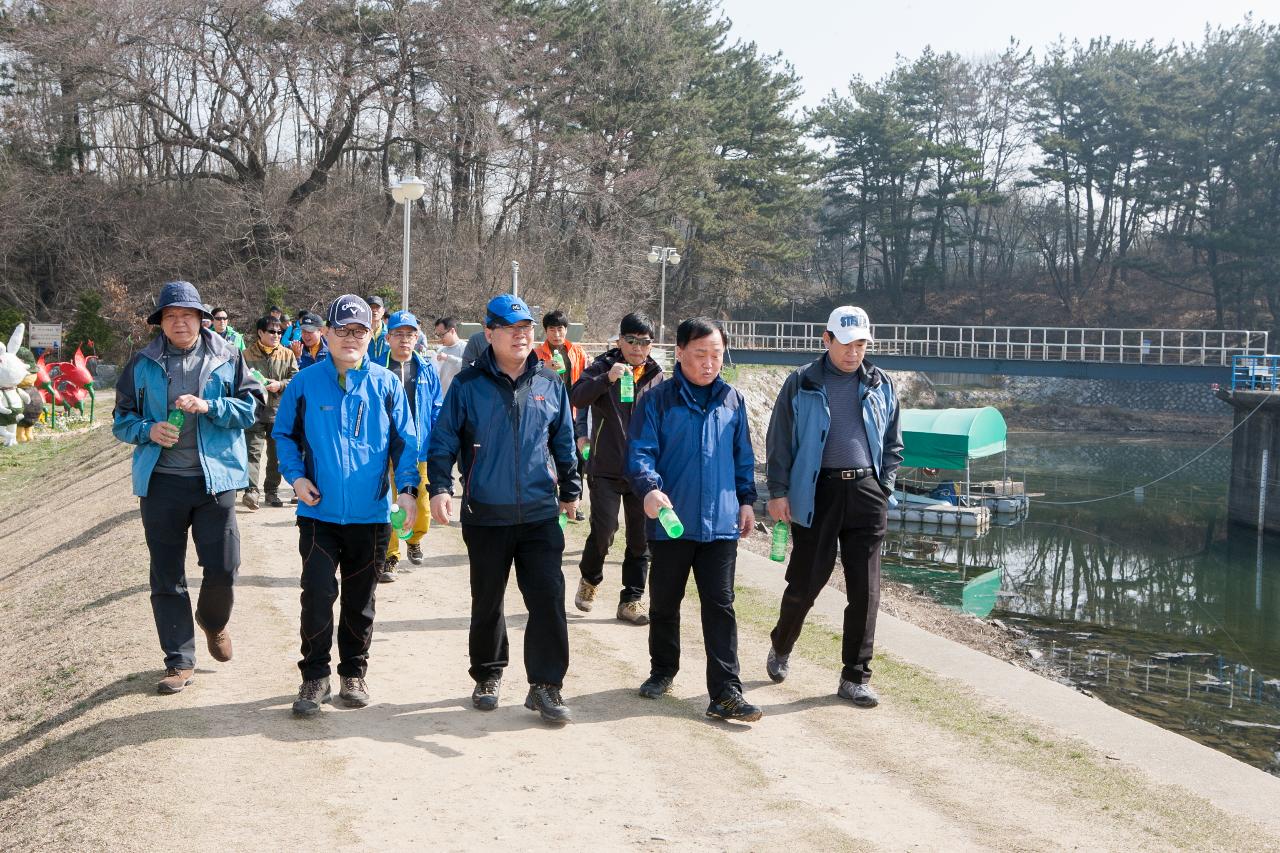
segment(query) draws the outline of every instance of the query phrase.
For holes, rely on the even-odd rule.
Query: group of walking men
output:
[[[289,482],[296,497],[301,567],[301,683],[293,711],[309,717],[331,698],[332,648],[336,633],[340,701],[352,708],[371,702],[366,680],[377,584],[394,572],[401,535],[415,563],[431,520],[447,525],[454,516],[455,465],[461,476],[459,519],[468,553],[472,602],[468,645],[475,709],[496,709],[510,653],[503,604],[512,567],[528,613],[523,652],[529,689],[524,704],[550,723],[573,719],[561,693],[570,658],[562,561],[565,520],[577,517],[584,467],[591,490],[591,522],[574,602],[584,612],[593,609],[622,509],[626,527],[618,619],[649,627],[650,674],[639,694],[652,699],[670,691],[680,666],[680,607],[691,572],[699,593],[710,716],[747,722],[763,714],[742,695],[733,602],[737,541],[755,529],[755,463],[744,397],[720,376],[729,340],[716,322],[698,317],[680,323],[670,375],[652,356],[654,325],[641,313],[622,318],[616,345],[592,361],[567,338],[568,320],[560,311],[544,316],[545,340],[535,349],[535,321],[523,300],[499,295],[486,306],[483,347],[460,341],[450,317],[436,324],[440,350],[432,360],[417,352],[423,330],[408,310],[382,318],[380,305],[348,293],[332,301],[324,318],[301,316],[308,366],[279,344],[283,323],[269,314],[256,324],[257,340],[242,351],[220,331],[191,283],[165,284],[150,321],[161,333],[126,365],[118,387],[114,433],[135,446],[132,473],[150,555],[152,608],[167,668],[158,691],[176,694],[193,681],[197,625],[215,661],[232,659],[229,623],[240,556],[235,511],[237,491],[254,510],[263,443],[279,473],[265,484],[269,505],[279,505],[279,479]],[[839,695],[868,708],[879,701],[869,684],[879,586],[879,551],[902,445],[893,382],[864,357],[872,331],[865,311],[848,305],[832,312],[823,338],[826,354],[789,376],[774,407],[767,439],[768,514],[794,530],[794,547],[765,670],[774,681],[784,681],[803,622],[834,568],[838,545],[848,591]],[[204,577],[193,614],[184,563],[188,535],[194,541]]]

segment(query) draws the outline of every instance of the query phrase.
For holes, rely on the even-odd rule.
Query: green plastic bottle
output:
[[[552,365],[558,374],[565,374],[567,369],[562,353],[558,350],[553,352],[552,359]]]
[[[584,445],[581,454],[584,461],[588,460],[590,455],[591,450],[591,446],[589,443]]]
[[[251,368],[250,373],[259,383],[265,386],[269,381],[257,368]]]
[[[392,510],[390,514],[390,521],[394,532],[399,539],[406,540],[412,536],[414,530],[405,528],[405,523],[407,514],[403,507],[397,505]]]
[[[669,507],[661,507],[658,512],[658,520],[668,535],[673,539],[679,538],[684,533],[684,526],[674,510]]]
[[[567,517],[567,513],[562,511],[559,515],[558,522],[560,528],[563,532],[566,529],[568,521]]]
[[[634,371],[628,366],[620,378],[619,383],[619,398],[621,402],[629,403],[634,401],[634,390],[635,386],[634,375]]]
[[[167,422],[174,426],[180,431],[182,429],[185,422],[185,414],[182,410],[174,409],[169,412],[167,419]]]
[[[777,521],[772,528],[770,559],[777,562],[783,562],[786,556],[787,546],[789,538],[789,524],[784,521]]]

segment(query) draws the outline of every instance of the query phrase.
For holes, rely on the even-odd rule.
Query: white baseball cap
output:
[[[827,329],[840,344],[848,344],[857,340],[873,340],[869,317],[863,309],[855,306],[839,306],[831,312],[827,325]]]

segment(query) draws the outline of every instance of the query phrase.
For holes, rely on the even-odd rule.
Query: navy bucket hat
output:
[[[169,307],[188,308],[200,312],[202,318],[213,319],[207,306],[203,303],[195,286],[189,282],[183,281],[174,281],[163,285],[155,310],[147,319],[148,325],[159,325],[164,309]]]

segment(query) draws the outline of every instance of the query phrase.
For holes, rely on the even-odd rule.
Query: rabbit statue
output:
[[[24,410],[29,399],[26,392],[16,387],[27,376],[28,368],[17,353],[21,346],[25,330],[25,324],[19,324],[9,338],[6,348],[0,352],[0,446],[11,446],[16,444],[16,425]]]

